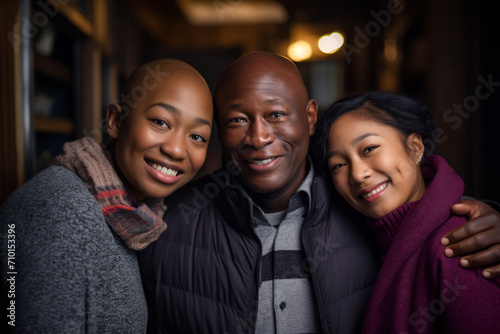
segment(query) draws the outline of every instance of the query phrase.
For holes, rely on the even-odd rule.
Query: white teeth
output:
[[[151,167],[163,173],[164,174],[172,176],[178,176],[176,175],[180,172],[179,171],[168,168],[155,163],[149,163]]]
[[[370,192],[366,194],[360,196],[364,199],[366,199],[372,196],[386,188],[388,184],[388,182],[385,182],[385,183],[381,185],[375,189]]]
[[[250,162],[258,165],[262,165],[267,164],[274,160],[276,158],[268,158],[270,159],[260,160],[249,160]]]

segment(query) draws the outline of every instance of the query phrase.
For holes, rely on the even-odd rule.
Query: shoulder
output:
[[[213,179],[212,174],[206,175],[196,180],[189,183],[173,193],[166,199],[166,203],[169,207],[178,205],[182,203],[189,205],[193,204],[200,197],[206,198],[204,197],[210,198],[215,197],[211,194],[219,193],[215,186],[222,188],[216,184]]]
[[[434,278],[439,277],[442,281],[448,278],[461,277],[477,276],[483,270],[480,268],[472,268],[464,269],[459,263],[461,256],[449,258],[444,254],[445,246],[441,245],[441,238],[447,233],[462,225],[466,222],[466,218],[458,216],[451,216],[447,221],[434,231],[426,243],[422,246],[425,256],[424,260],[428,269],[433,269],[428,271],[428,274],[432,275]]]
[[[78,213],[85,213],[99,208],[98,204],[90,193],[81,179],[72,172],[65,168],[60,166],[51,166],[36,175],[12,194],[2,206],[2,213],[7,215],[36,212],[37,216],[45,214],[51,214],[45,218],[55,218],[51,215],[59,216],[63,215],[72,216]]]
[[[169,208],[166,213],[168,215],[175,211],[184,211],[188,210],[192,213],[208,210],[212,210],[216,206],[217,198],[222,195],[227,197],[227,190],[235,188],[231,183],[231,174],[224,170],[218,170],[189,183],[169,196],[165,202],[168,208]]]
[[[428,239],[427,244],[429,248],[432,252],[437,253],[435,252],[443,253],[444,257],[444,247],[441,243],[441,238],[447,233],[459,227],[464,224],[468,220],[464,217],[460,216],[452,215],[446,221],[433,231],[431,235]]]
[[[60,166],[51,166],[36,175],[11,194],[3,206],[15,204],[20,201],[30,201],[29,207],[32,207],[40,202],[45,204],[52,199],[54,203],[63,200],[70,200],[76,197],[92,197],[83,182],[77,175],[65,168]]]
[[[66,168],[59,166],[51,166],[36,175],[12,194],[0,208],[0,219],[2,223],[2,230],[7,224],[15,224],[17,233],[23,237],[19,241],[26,245],[45,244],[53,242],[59,245],[64,244],[70,244],[74,242],[82,243],[84,239],[91,235],[96,228],[102,229],[104,218],[99,205],[80,178]]]

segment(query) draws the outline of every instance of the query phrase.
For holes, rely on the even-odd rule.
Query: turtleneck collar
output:
[[[378,246],[381,251],[383,255],[387,254],[389,248],[394,238],[402,224],[406,216],[416,205],[418,201],[408,203],[404,204],[380,219],[373,219],[367,218],[368,223],[372,228],[375,234],[376,239]]]

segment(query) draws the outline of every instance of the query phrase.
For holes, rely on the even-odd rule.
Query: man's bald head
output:
[[[273,81],[283,83],[282,88],[288,90],[287,94],[296,98],[298,103],[305,106],[308,101],[308,96],[307,91],[300,73],[296,65],[290,60],[286,58],[272,53],[262,52],[255,52],[242,56],[228,66],[222,74],[218,81],[214,95],[215,104],[217,110],[223,105],[226,100],[230,98],[231,92],[239,89],[241,85],[254,81],[255,82],[267,77]]]
[[[309,142],[309,137],[313,134],[317,117],[317,102],[309,99],[302,78],[295,64],[286,58],[270,53],[258,52],[243,56],[228,66],[218,81],[215,93],[215,103],[222,154],[225,160],[241,168],[238,177],[252,198],[267,212],[273,212],[285,210],[291,197],[305,177],[307,170],[307,157]]]

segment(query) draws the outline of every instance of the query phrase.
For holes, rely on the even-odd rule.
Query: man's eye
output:
[[[237,118],[233,118],[229,120],[229,123],[240,123],[245,121],[244,118],[238,117]]]
[[[278,118],[284,116],[284,113],[282,112],[274,112],[270,115],[274,118]]]

